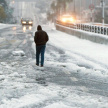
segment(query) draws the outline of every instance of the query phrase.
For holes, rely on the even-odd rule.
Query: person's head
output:
[[[42,28],[39,24],[37,27],[37,30],[42,30]]]

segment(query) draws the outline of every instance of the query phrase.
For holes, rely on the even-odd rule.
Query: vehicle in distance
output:
[[[24,25],[29,25],[33,26],[33,20],[30,18],[21,18],[21,24]]]
[[[61,17],[61,21],[65,23],[75,23],[75,19],[70,15],[64,15]]]

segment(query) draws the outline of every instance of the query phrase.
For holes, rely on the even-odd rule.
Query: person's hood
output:
[[[39,24],[37,27],[38,32],[40,30],[42,30],[42,28]]]

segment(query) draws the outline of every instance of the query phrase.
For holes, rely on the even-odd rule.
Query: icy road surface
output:
[[[47,45],[45,57],[45,65],[44,69],[35,66],[35,45],[33,41],[33,33],[36,28],[31,31],[28,30],[24,33],[21,26],[16,26],[12,27],[5,28],[0,30],[0,108],[108,108],[108,50],[108,46],[98,44],[88,41],[79,39],[70,35],[57,31],[51,26],[43,26],[43,29],[48,32],[50,40]]]

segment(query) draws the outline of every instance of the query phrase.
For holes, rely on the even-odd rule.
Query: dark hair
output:
[[[37,27],[37,30],[42,30],[42,28],[39,24]]]

